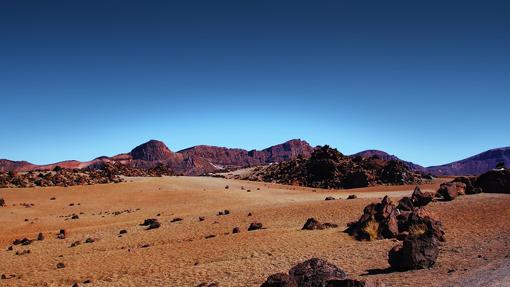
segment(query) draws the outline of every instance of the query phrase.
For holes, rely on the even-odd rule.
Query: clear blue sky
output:
[[[0,88],[1,120],[0,158],[45,163],[69,159],[88,160],[101,155],[112,155],[129,151],[135,146],[150,139],[162,139],[173,151],[200,144],[247,148],[263,148],[293,138],[302,138],[314,145],[329,144],[348,154],[367,149],[381,149],[405,159],[424,165],[442,164],[492,148],[510,145],[510,1],[201,1],[29,1],[0,1]]]

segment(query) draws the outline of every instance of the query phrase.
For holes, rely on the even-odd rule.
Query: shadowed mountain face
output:
[[[493,149],[465,159],[447,164],[444,165],[428,167],[427,170],[431,173],[437,175],[478,175],[495,168],[497,164],[503,162],[507,167],[510,166],[510,147],[501,148]]]

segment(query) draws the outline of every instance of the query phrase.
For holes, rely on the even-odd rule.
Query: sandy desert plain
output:
[[[403,272],[388,272],[388,252],[397,240],[358,241],[343,232],[347,223],[358,219],[367,204],[379,201],[386,194],[395,200],[412,193],[414,186],[382,186],[345,190],[325,190],[211,177],[164,177],[155,178],[130,178],[124,183],[86,186],[0,189],[0,196],[6,200],[6,207],[0,208],[0,273],[8,278],[0,280],[0,286],[71,286],[75,283],[85,286],[195,286],[202,282],[218,282],[220,286],[260,286],[270,274],[286,271],[297,263],[313,257],[323,258],[339,267],[352,277],[377,280],[388,286],[510,286],[510,195],[485,193],[460,197],[450,202],[434,201],[426,207],[434,212],[444,224],[447,241],[441,244],[438,260],[432,268]],[[308,217],[338,224],[338,228],[310,231],[300,230]],[[15,239],[36,238],[41,231],[46,239],[25,246],[16,244],[11,251],[7,250]],[[158,218],[161,228],[149,230],[139,224],[148,218]],[[422,191],[435,191],[444,180],[438,179],[432,183],[421,185]],[[247,232],[247,228],[251,222],[261,222],[266,229]],[[56,239],[60,229],[66,229],[66,239]],[[219,216],[217,212],[228,209],[231,214]],[[349,194],[356,194],[358,199],[346,200]],[[240,227],[241,233],[232,234],[233,227]],[[325,201],[326,195],[342,199]],[[70,247],[74,241],[80,241],[81,245]],[[65,263],[65,268],[57,268],[57,263]],[[95,239],[93,243],[84,243],[87,238]],[[17,255],[24,250],[30,250],[29,254]],[[170,222],[175,218],[182,218],[182,221]],[[72,214],[78,215],[79,219],[71,219]],[[121,229],[128,232],[119,236]]]

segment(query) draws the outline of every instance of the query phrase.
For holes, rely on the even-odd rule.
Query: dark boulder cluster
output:
[[[111,174],[103,170],[89,170],[67,169],[58,169],[55,171],[31,171],[24,173],[6,172],[8,173],[0,173],[0,188],[19,187],[33,187],[62,186],[85,185],[113,183],[122,182],[121,178],[113,174]]]
[[[157,219],[153,218],[148,218],[150,219],[145,219],[143,223],[139,225],[143,226],[147,226],[147,228],[146,230],[156,229],[160,227],[161,225]]]
[[[417,186],[411,197],[404,197],[396,204],[391,201],[387,195],[380,203],[373,203],[365,207],[364,212],[358,221],[349,224],[346,232],[360,240],[372,240],[386,238],[396,238],[404,242],[392,248],[389,253],[388,257],[388,261],[391,267],[396,270],[406,270],[426,268],[430,267],[435,264],[439,251],[439,241],[445,241],[445,236],[444,229],[441,222],[435,218],[435,216],[423,207],[432,201],[434,195],[421,191]]]
[[[261,286],[262,287],[335,287],[339,286],[343,287],[352,286],[382,286],[376,282],[365,280],[349,279],[345,272],[333,264],[319,258],[313,258],[300,263],[291,268],[288,273],[277,273],[269,276]]]
[[[300,158],[263,167],[256,168],[254,172],[246,177],[245,179],[322,188],[354,188],[365,187],[373,185],[383,185],[418,184],[422,182],[421,175],[412,171],[403,163],[397,160],[383,160],[376,156],[366,158],[345,156],[337,150],[326,145],[315,150],[312,154],[310,158]]]
[[[106,163],[100,166],[83,169],[68,169],[57,166],[51,171],[30,171],[21,173],[11,172],[0,172],[0,188],[19,187],[31,187],[64,186],[85,185],[114,183],[118,183],[122,181],[121,176],[129,176],[152,177],[167,175],[173,175],[173,172],[167,167],[162,165],[158,165],[154,167],[145,169],[132,167],[118,163]]]
[[[346,232],[353,236],[359,240],[373,240],[387,238],[395,238],[402,239],[415,230],[416,225],[431,231],[439,240],[444,241],[444,233],[442,225],[434,216],[423,207],[432,201],[433,195],[429,193],[422,192],[419,187],[416,187],[411,197],[404,197],[396,204],[386,195],[380,203],[371,203],[365,207],[362,215],[358,221],[349,223]]]

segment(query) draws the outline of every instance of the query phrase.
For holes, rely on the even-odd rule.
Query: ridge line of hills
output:
[[[156,140],[151,140],[136,147],[129,152],[116,155],[111,157],[103,156],[84,162],[70,160],[44,165],[38,165],[25,161],[14,161],[0,158],[0,172],[14,171],[19,172],[34,170],[50,170],[58,166],[65,168],[81,169],[88,168],[92,169],[101,167],[108,163],[119,163],[141,168],[151,168],[163,163],[172,169],[178,174],[189,175],[200,175],[225,170],[241,168],[291,160],[301,157],[305,158],[310,157],[315,148],[307,142],[300,139],[295,139],[260,150],[246,150],[238,148],[230,148],[204,145],[200,145],[173,152],[163,142]],[[428,173],[438,176],[461,175],[478,175],[494,168],[497,164],[502,162],[510,166],[510,147],[504,147],[489,150],[465,159],[442,165],[426,167],[404,160],[380,150],[367,150],[353,154],[351,157],[376,157],[386,160],[400,160],[411,170],[422,173]]]

